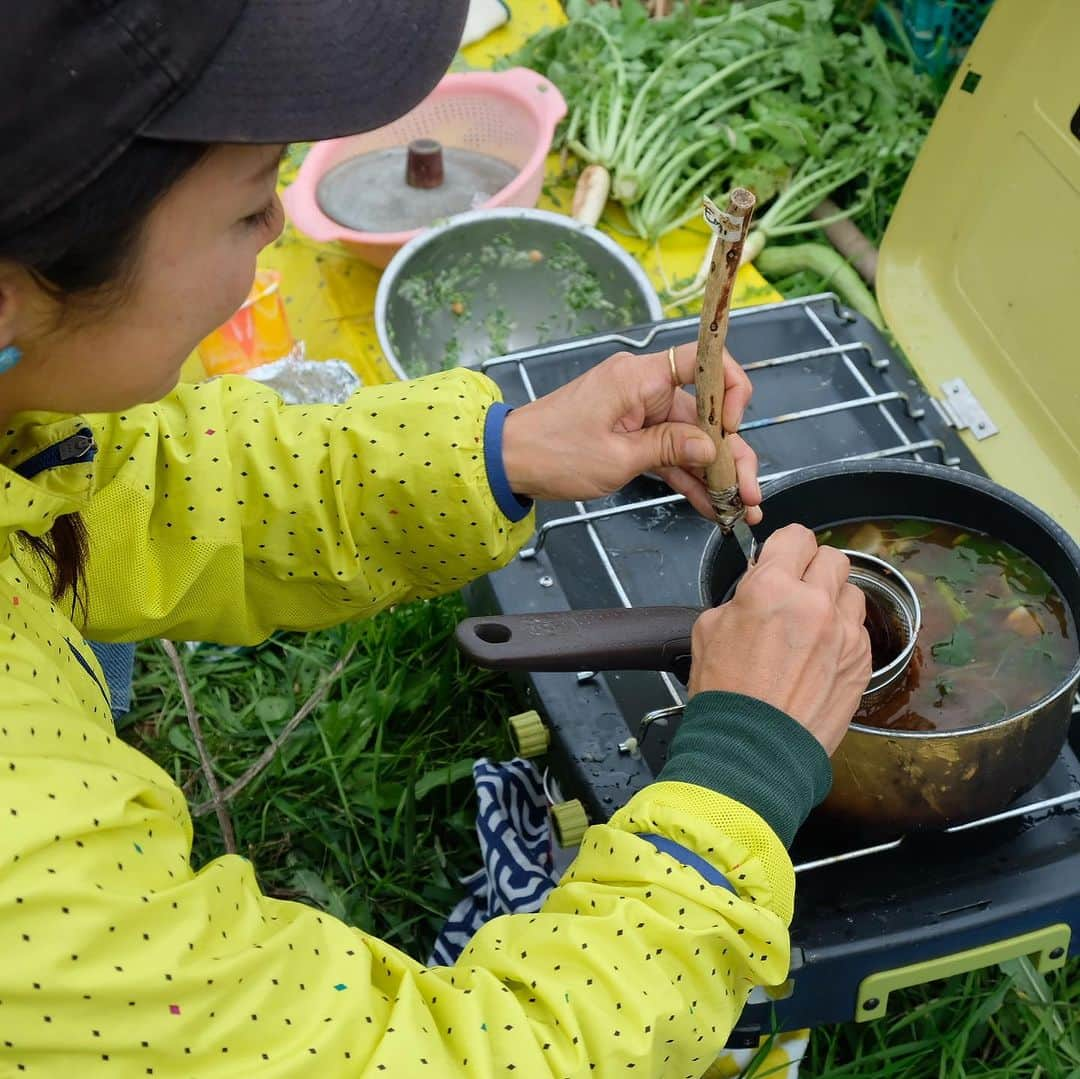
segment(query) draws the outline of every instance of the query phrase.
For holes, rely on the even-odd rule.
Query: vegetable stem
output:
[[[665,137],[675,127],[677,119],[682,111],[718,83],[749,66],[777,53],[779,49],[774,47],[749,54],[719,70],[680,98],[652,120],[639,135],[629,121],[623,133],[623,149],[616,161],[616,189],[625,201],[635,201],[640,194],[641,161],[650,146],[667,142]]]
[[[880,330],[885,330],[884,320],[872,294],[852,266],[835,250],[822,243],[766,247],[755,259],[756,266],[765,276],[779,277],[805,270],[810,270],[822,276],[848,306],[862,314]]]

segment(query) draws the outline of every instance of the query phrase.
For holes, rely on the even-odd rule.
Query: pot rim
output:
[[[822,479],[851,474],[893,474],[929,476],[952,485],[973,488],[1007,503],[1011,508],[1024,514],[1063,547],[1080,575],[1080,545],[1047,513],[1019,494],[979,475],[936,464],[898,460],[867,460],[837,461],[805,467],[764,484],[763,510],[767,514],[770,495]],[[1057,687],[1023,709],[993,722],[949,730],[915,731],[873,727],[852,721],[848,729],[866,735],[897,739],[942,740],[968,737],[1021,722],[1034,713],[1056,702],[1064,694],[1075,694],[1080,683],[1080,655]],[[699,593],[703,607],[713,605],[712,595],[707,592],[706,574],[716,551],[729,538],[717,527],[706,541],[699,567]],[[1080,633],[1080,619],[1075,620]]]

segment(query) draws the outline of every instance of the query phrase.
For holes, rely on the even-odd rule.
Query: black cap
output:
[[[278,143],[320,140],[373,129],[395,120],[420,102],[445,73],[461,40],[468,0],[31,0],[4,0],[0,55],[0,235],[18,232],[64,203],[104,171],[138,137],[214,143]]]

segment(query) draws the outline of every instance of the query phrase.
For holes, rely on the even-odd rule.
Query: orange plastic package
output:
[[[230,319],[201,342],[196,352],[207,376],[241,372],[283,358],[293,350],[295,343],[289,327],[281,290],[281,274],[273,270],[259,269],[247,299]]]

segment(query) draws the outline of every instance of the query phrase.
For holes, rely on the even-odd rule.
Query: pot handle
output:
[[[462,653],[476,664],[487,669],[540,671],[647,670],[674,672],[685,681],[689,674],[692,627],[701,613],[700,608],[667,606],[569,611],[470,618],[460,622],[455,636]]]

